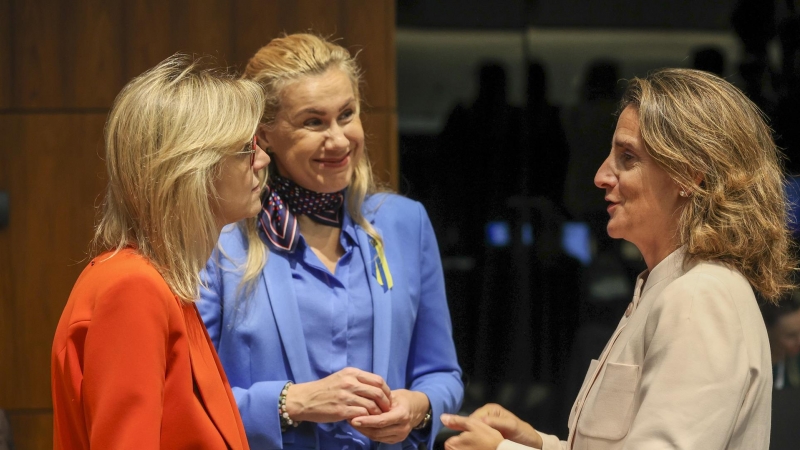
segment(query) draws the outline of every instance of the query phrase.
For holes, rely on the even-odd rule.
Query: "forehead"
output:
[[[343,71],[337,68],[331,68],[321,74],[304,76],[284,87],[281,93],[281,103],[282,107],[290,110],[323,104],[330,102],[339,106],[342,101],[355,97],[350,77]]]
[[[639,125],[638,112],[634,107],[628,105],[622,112],[619,117],[613,138],[613,145],[633,146],[637,146],[641,145],[641,137]]]

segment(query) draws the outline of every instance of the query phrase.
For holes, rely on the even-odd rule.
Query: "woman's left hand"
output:
[[[446,414],[442,414],[441,419],[443,424],[449,428],[458,431],[463,431],[459,435],[449,438],[445,443],[445,450],[495,450],[504,439],[500,432],[496,430],[477,418]]]
[[[358,417],[350,420],[350,424],[357,430],[374,441],[390,444],[401,442],[405,440],[414,427],[421,423],[430,408],[430,404],[426,395],[420,392],[403,389],[391,390],[391,406],[390,410],[381,414]]]

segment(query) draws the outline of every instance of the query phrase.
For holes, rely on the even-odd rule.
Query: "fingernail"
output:
[[[352,423],[356,426],[360,426],[363,424],[359,421],[355,421]]]
[[[441,414],[440,417],[441,421],[445,424],[447,424],[450,420],[450,414]]]

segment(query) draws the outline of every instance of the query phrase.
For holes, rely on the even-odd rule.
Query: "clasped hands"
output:
[[[529,424],[523,421],[509,411],[497,404],[487,404],[473,412],[469,417],[447,414],[441,414],[442,423],[447,427],[462,433],[448,439],[445,443],[445,450],[495,450],[502,441],[506,439],[528,446],[540,449],[542,445],[542,439],[538,432]]]
[[[294,421],[308,421],[322,423],[346,420],[357,430],[374,441],[392,444],[405,440],[413,427],[422,422],[430,406],[427,396],[423,393],[404,389],[390,390],[381,376],[353,368],[345,368],[327,377],[313,382],[294,384],[290,386],[286,396],[286,410]]]

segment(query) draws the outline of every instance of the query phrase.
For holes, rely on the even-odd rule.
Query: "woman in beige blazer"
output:
[[[443,415],[444,424],[463,433],[446,441],[446,449],[681,449],[768,449],[769,441],[772,376],[768,338],[752,289],[773,302],[791,286],[789,276],[793,263],[790,253],[779,153],[759,110],[740,91],[722,79],[704,72],[684,69],[666,69],[628,83],[609,155],[597,172],[594,183],[604,191],[610,218],[607,229],[610,236],[628,240],[640,249],[648,269],[638,277],[634,297],[604,351],[591,364],[569,418],[567,441],[539,432],[497,404],[485,405],[468,418]]]

